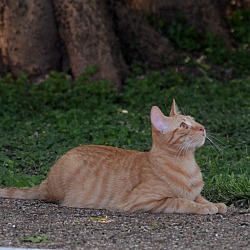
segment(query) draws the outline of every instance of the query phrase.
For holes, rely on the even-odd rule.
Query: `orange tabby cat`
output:
[[[51,202],[57,202],[64,206],[127,211],[131,212],[140,211],[171,213],[184,213],[207,214],[224,213],[228,210],[224,203],[211,203],[200,195],[204,185],[200,169],[196,163],[194,155],[195,149],[203,145],[206,137],[206,129],[189,116],[184,116],[180,114],[174,100],[172,106],[169,117],[165,117],[158,107],[154,106],[151,111],[152,135],[153,140],[152,149],[148,152],[141,152],[121,149],[113,147],[92,145],[76,147],[60,158],[52,168],[46,180],[39,185],[32,188],[14,189],[0,189],[0,197],[26,199],[39,199]]]

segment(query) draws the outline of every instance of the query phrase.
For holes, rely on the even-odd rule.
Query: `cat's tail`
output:
[[[0,197],[2,198],[21,199],[37,199],[44,200],[46,199],[46,195],[44,192],[44,190],[46,186],[45,182],[40,183],[42,184],[29,188],[12,188],[0,189]]]

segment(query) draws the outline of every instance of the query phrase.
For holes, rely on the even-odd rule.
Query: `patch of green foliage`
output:
[[[249,26],[250,18],[250,11],[248,10],[239,10],[234,12],[229,21],[230,21],[231,28],[235,42],[236,45],[238,45],[238,47],[242,49],[246,49],[250,47],[250,24]]]
[[[97,69],[93,67],[77,80],[73,81],[67,74],[52,72],[46,80],[40,85],[34,85],[23,74],[16,80],[10,76],[0,79],[0,164],[0,184],[4,186],[33,186],[45,179],[50,168],[60,156],[73,147],[84,144],[100,144],[144,151],[149,150],[151,145],[151,129],[149,117],[151,106],[157,104],[167,115],[174,97],[182,112],[195,117],[197,121],[205,125],[207,129],[209,138],[213,140],[215,146],[208,143],[197,152],[197,160],[202,170],[205,181],[204,195],[211,200],[237,204],[249,206],[250,194],[250,94],[249,65],[250,59],[249,52],[241,46],[232,51],[220,46],[216,47],[212,42],[199,48],[200,52],[198,57],[188,53],[179,64],[159,72],[150,70],[141,63],[137,63],[132,66],[133,75],[126,80],[122,93],[118,94],[110,83],[103,81],[87,84],[88,76],[95,73]],[[234,21],[234,29],[238,39],[244,36],[240,22]],[[193,50],[194,46],[187,43],[182,49]],[[180,31],[173,30],[173,36]],[[193,37],[193,43],[200,39]],[[245,39],[244,44],[249,44],[249,40]],[[185,34],[187,40],[190,34]]]
[[[187,20],[183,12],[179,12],[176,18],[170,21],[167,19],[160,19],[154,16],[151,16],[148,18],[150,23],[168,37],[168,38],[174,45],[177,49],[186,51],[187,52],[195,52],[204,50],[208,48],[221,48],[224,46],[222,41],[217,37],[216,37],[208,30],[205,32],[200,32],[195,28],[188,24]]]
[[[18,239],[22,242],[37,243],[47,243],[51,241],[49,241],[47,236],[32,236],[30,237],[25,237]]]

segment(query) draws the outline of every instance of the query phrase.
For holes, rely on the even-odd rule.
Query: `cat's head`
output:
[[[193,118],[189,116],[185,116],[180,113],[174,99],[169,116],[165,116],[157,106],[153,106],[151,110],[151,120],[152,126],[153,146],[158,147],[163,149],[166,147],[174,151],[178,154],[184,154],[189,151],[193,151],[204,144],[206,137],[206,131],[204,126],[196,122]]]

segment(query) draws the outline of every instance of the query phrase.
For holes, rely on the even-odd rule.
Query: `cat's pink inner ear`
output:
[[[169,117],[170,116],[171,117],[175,115],[180,114],[178,107],[176,104],[175,99],[173,99],[172,105],[170,113]]]
[[[164,131],[167,127],[167,122],[166,118],[159,108],[157,106],[153,106],[151,110],[151,122],[158,131],[163,132],[164,132]]]

